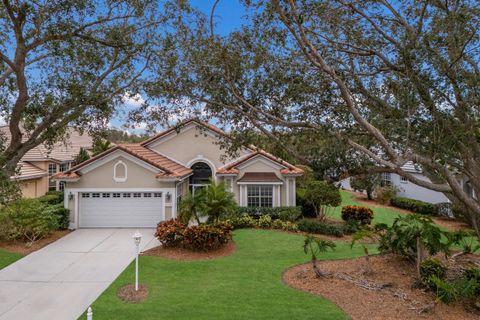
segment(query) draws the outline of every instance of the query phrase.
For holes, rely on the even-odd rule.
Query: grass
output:
[[[393,208],[385,207],[377,207],[369,206],[353,200],[353,194],[345,191],[341,190],[342,203],[341,206],[352,205],[357,205],[370,207],[373,210],[374,214],[373,224],[380,223],[384,223],[388,225],[392,225],[395,218],[402,214],[401,212]],[[331,218],[338,220],[342,220],[341,217],[341,207],[337,207],[331,216]]]
[[[349,318],[337,306],[327,300],[287,287],[282,281],[282,272],[290,266],[306,262],[310,258],[302,252],[303,236],[267,230],[235,230],[234,238],[237,248],[234,255],[218,259],[206,261],[178,262],[157,257],[140,256],[140,282],[146,284],[149,290],[149,296],[145,302],[135,305],[122,302],[115,294],[121,286],[134,281],[134,264],[132,263],[92,306],[96,319],[153,319],[157,318],[168,319],[345,319]],[[363,251],[359,246],[351,249],[349,243],[337,242],[337,250],[322,255],[320,259],[340,259],[361,256]]]
[[[18,260],[23,257],[22,255],[18,253],[14,253],[1,249],[0,250],[0,269],[2,269],[14,262]]]

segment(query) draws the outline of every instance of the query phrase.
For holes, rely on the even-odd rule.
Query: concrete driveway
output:
[[[132,237],[136,229],[79,229],[51,244],[25,257],[0,271],[0,319],[77,319],[135,258],[135,247]],[[141,250],[145,250],[159,244],[154,237],[154,229],[139,229],[143,236],[141,244]]]

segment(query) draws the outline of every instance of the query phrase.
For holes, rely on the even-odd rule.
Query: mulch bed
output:
[[[192,251],[187,249],[175,247],[171,248],[167,248],[162,246],[158,246],[146,251],[142,253],[142,255],[149,256],[157,256],[174,260],[183,261],[206,260],[214,259],[222,257],[230,256],[235,252],[236,248],[235,243],[231,240],[224,246],[216,250],[210,251]]]
[[[135,285],[133,284],[128,284],[119,288],[117,292],[117,296],[123,301],[129,303],[140,303],[144,301],[148,295],[148,290],[146,286],[142,284],[138,284],[138,291],[135,291]]]
[[[19,253],[23,255],[26,255],[38,250],[59,239],[65,236],[71,232],[71,230],[57,230],[47,237],[37,241],[32,244],[33,245],[28,246],[28,243],[18,241],[16,242],[10,242],[0,241],[0,248],[10,252]]]
[[[388,254],[370,257],[369,268],[364,257],[346,260],[318,261],[318,268],[323,272],[332,274],[328,277],[316,278],[310,263],[295,266],[285,271],[283,275],[283,280],[288,286],[326,298],[339,306],[353,319],[452,319],[461,320],[480,319],[480,315],[467,312],[461,303],[447,305],[436,301],[432,293],[412,286],[415,282],[415,268],[412,263],[396,255]]]

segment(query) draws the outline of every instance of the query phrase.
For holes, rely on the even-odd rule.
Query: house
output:
[[[61,142],[56,143],[51,147],[42,144],[28,151],[22,158],[18,165],[18,173],[10,179],[17,181],[20,185],[23,197],[34,198],[42,196],[48,191],[62,191],[66,183],[51,179],[54,174],[70,169],[72,163],[75,157],[79,152],[81,148],[88,150],[92,149],[92,137],[87,134],[81,134],[72,128],[69,128],[66,140]],[[7,145],[11,137],[8,126],[0,126],[0,135],[6,138]]]
[[[233,193],[239,206],[268,207],[295,206],[295,178],[303,174],[302,170],[262,150],[252,146],[241,148],[235,157],[227,155],[221,145],[230,137],[219,128],[195,118],[181,123],[139,144],[121,144],[64,172],[56,174],[53,178],[65,183],[65,207],[71,211],[70,228],[95,227],[153,227],[160,221],[177,217],[177,205],[183,195],[208,185],[210,179],[225,182],[226,188]]]
[[[397,196],[418,200],[435,204],[440,203],[450,202],[448,198],[443,193],[431,190],[417,185],[411,182],[397,174],[393,173],[381,173],[381,184],[394,186],[397,190]],[[419,179],[431,182],[429,178],[423,175],[421,167],[417,166],[413,162],[409,161],[401,168],[405,171],[413,175]],[[348,190],[352,190],[350,183],[350,178],[347,178],[341,181],[341,187]]]

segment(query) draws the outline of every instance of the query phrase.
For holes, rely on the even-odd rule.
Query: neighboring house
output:
[[[68,137],[65,141],[59,142],[50,147],[42,144],[28,151],[22,158],[18,165],[18,173],[10,179],[20,182],[22,197],[33,198],[42,196],[48,191],[62,191],[66,183],[50,179],[55,174],[70,169],[73,159],[79,152],[81,147],[88,150],[92,150],[92,138],[86,134],[82,135],[78,132],[70,128],[68,131]],[[0,134],[5,137],[8,145],[11,136],[8,126],[0,126]]]
[[[295,178],[303,174],[302,170],[264,151],[251,146],[240,149],[238,157],[229,157],[222,149],[220,143],[230,138],[225,132],[209,124],[195,119],[183,122],[139,144],[121,144],[65,172],[55,175],[55,179],[66,183],[65,192],[65,206],[71,210],[70,228],[93,227],[154,227],[160,221],[177,217],[177,204],[185,193],[207,186],[210,179],[225,182],[226,188],[234,194],[237,203],[241,206],[266,207],[295,206]]]
[[[449,202],[449,200],[443,193],[431,190],[417,185],[394,173],[381,173],[381,183],[384,185],[392,185],[398,189],[397,196],[418,200],[435,204]],[[419,179],[427,181],[431,180],[423,175],[420,167],[413,164],[413,162],[408,162],[401,168],[405,171],[410,173]],[[341,181],[341,187],[348,190],[352,190],[350,183],[350,178],[347,178]]]

